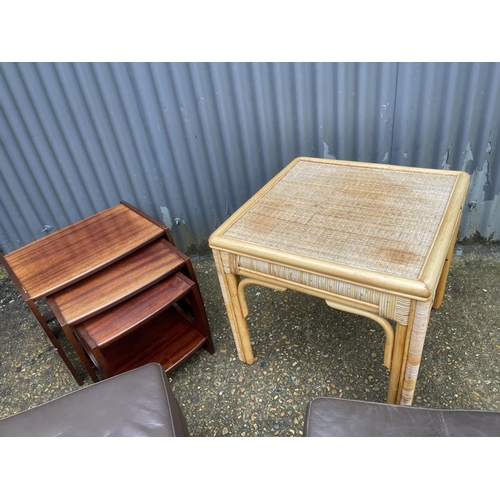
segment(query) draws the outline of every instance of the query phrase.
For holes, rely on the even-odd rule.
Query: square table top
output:
[[[164,229],[160,224],[141,214],[123,201],[118,205],[105,210],[70,225],[5,255],[2,260],[10,270],[11,277],[17,281],[25,299],[37,300],[65,287],[126,255],[141,246],[164,234]]]
[[[209,241],[212,248],[226,251],[350,281],[387,291],[392,291],[417,298],[430,298],[437,285],[443,263],[461,213],[469,182],[469,174],[462,172],[301,157],[293,161],[269,182],[212,234]]]

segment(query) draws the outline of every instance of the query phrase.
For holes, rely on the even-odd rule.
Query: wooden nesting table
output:
[[[413,397],[431,310],[441,305],[448,273],[469,183],[469,174],[462,172],[437,170],[301,157],[294,160],[259,191],[210,236],[209,244],[213,251],[222,292],[240,360],[251,365],[254,361],[246,319],[248,311],[244,290],[248,284],[257,284],[279,290],[291,289],[322,298],[333,308],[365,316],[379,322],[386,334],[384,364],[391,372],[386,402],[411,405]]]
[[[26,302],[80,386],[83,381],[48,324],[56,318],[93,381],[99,380],[93,368],[105,378],[150,362],[160,362],[168,373],[201,347],[214,352],[211,335],[196,277],[190,259],[175,247],[169,229],[127,203],[117,205],[37,240],[0,258]],[[38,305],[45,298],[51,310],[43,316]]]

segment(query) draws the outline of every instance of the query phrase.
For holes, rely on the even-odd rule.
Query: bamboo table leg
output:
[[[395,345],[387,399],[387,403],[393,404],[410,405],[412,404],[413,397],[420,365],[425,338],[428,326],[432,302],[412,301],[407,325],[397,324]]]
[[[455,244],[458,234],[459,227],[460,217],[459,217],[456,223],[454,234],[452,239],[446,256],[445,261],[437,287],[433,306],[434,309],[438,309],[441,305],[443,300],[445,289],[446,284],[453,255]]]
[[[223,297],[234,338],[239,358],[242,362],[249,364],[253,364],[254,358],[246,320],[244,316],[238,294],[238,289],[239,277],[233,274],[226,273],[224,269],[220,253],[219,251],[213,249],[214,258]]]
[[[433,301],[432,300],[425,302],[417,301],[415,305],[415,311],[413,320],[411,326],[407,358],[405,363],[403,380],[397,398],[398,403],[404,405],[411,405],[415,389],[416,383],[421,361],[424,343],[427,330]]]

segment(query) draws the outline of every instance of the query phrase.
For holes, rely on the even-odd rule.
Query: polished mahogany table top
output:
[[[36,300],[47,296],[87,276],[117,260],[147,243],[159,237],[165,230],[151,219],[145,217],[126,205],[122,203],[48,235],[4,256],[5,263],[9,266],[14,279],[18,280],[19,288],[24,294],[25,300]]]

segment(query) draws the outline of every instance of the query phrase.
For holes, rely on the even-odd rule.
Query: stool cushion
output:
[[[184,415],[173,393],[167,377],[160,364],[152,363],[96,383],[39,406],[4,419],[0,420],[0,436],[37,437],[59,436],[92,437],[115,436],[188,436],[188,431]]]
[[[487,437],[500,436],[500,412],[473,410],[447,410],[431,409],[333,398],[321,397],[313,400],[307,405],[304,429],[304,436],[309,437],[426,437],[441,436],[445,437],[462,436]]]

